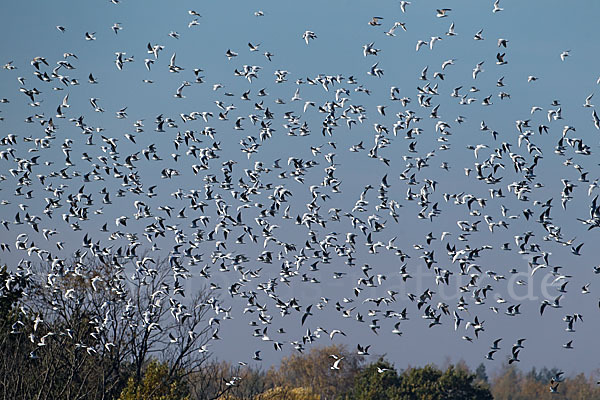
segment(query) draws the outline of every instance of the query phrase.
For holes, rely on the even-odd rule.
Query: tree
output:
[[[5,265],[0,268],[0,323],[2,323],[2,327],[4,327],[6,323],[12,322],[15,308],[28,287],[29,277],[21,271],[16,273],[12,273],[8,271],[8,267]]]
[[[375,363],[372,363],[363,369],[356,377],[352,395],[355,400],[386,400],[399,399],[399,388],[401,385],[402,379],[392,365],[387,361],[380,357]]]
[[[572,399],[581,400],[585,399],[596,400],[600,399],[600,388],[596,380],[591,377],[587,378],[582,372],[574,377],[566,379],[563,383],[560,384],[558,389],[560,394],[564,395],[565,399]]]
[[[440,395],[440,389],[438,385],[438,381],[442,375],[442,372],[433,365],[426,365],[425,367],[419,368],[409,368],[402,373],[402,379],[400,387],[400,391],[402,395],[401,399],[438,399]]]
[[[60,260],[34,267],[30,264],[18,267],[14,275],[0,274],[0,278],[11,282],[3,287],[12,289],[8,296],[3,296],[0,305],[13,314],[9,325],[3,313],[3,329],[0,344],[2,353],[1,390],[4,398],[19,399],[96,399],[117,398],[131,376],[135,382],[141,382],[150,360],[155,358],[168,366],[167,374],[170,380],[184,378],[200,368],[210,356],[209,352],[199,352],[210,340],[213,328],[206,323],[207,312],[218,305],[218,299],[209,291],[201,288],[196,296],[186,298],[179,281],[185,273],[177,263],[103,255],[90,260],[81,254],[70,262]],[[126,273],[123,264],[129,260],[136,266],[134,273]],[[19,300],[10,300],[14,305],[6,308],[10,296]]]
[[[439,393],[439,399],[452,400],[450,399],[463,400],[492,400],[493,398],[488,386],[475,381],[477,376],[467,370],[450,366],[438,379],[437,385]]]
[[[543,367],[539,370],[535,368],[525,374],[520,371],[514,366],[503,365],[502,369],[495,377],[492,381],[492,391],[495,399],[506,400],[564,400],[579,399],[584,400],[600,399],[600,389],[596,383],[592,376],[586,378],[582,373],[574,377],[566,377],[561,374],[560,381],[556,388],[557,392],[549,392],[551,380],[557,377],[558,369],[554,368],[550,369]]]
[[[273,387],[281,386],[310,388],[324,399],[333,399],[346,393],[352,386],[356,375],[360,370],[363,360],[354,352],[350,352],[345,345],[334,345],[324,347],[313,347],[308,354],[295,354],[283,358],[278,368],[272,368],[267,375]],[[334,361],[333,355],[344,358],[339,365],[339,370],[330,369]]]
[[[401,375],[400,394],[399,399],[439,400],[490,400],[493,398],[487,385],[483,385],[475,381],[475,375],[463,367],[450,366],[443,372],[433,365],[428,365],[421,368],[411,368],[405,371]]]
[[[134,377],[129,378],[127,385],[121,393],[119,400],[189,400],[186,386],[180,377],[172,377],[169,372],[170,366],[166,363],[160,363],[156,360],[152,360],[145,369],[143,377],[141,381],[136,381]]]
[[[322,397],[315,393],[311,388],[299,387],[292,388],[290,387],[283,387],[279,386],[270,389],[263,393],[255,397],[255,400],[320,400]]]
[[[514,394],[519,386],[521,378],[519,370],[514,366],[506,364],[503,364],[499,372],[492,381],[492,392],[494,399],[501,400],[515,400]]]
[[[488,383],[488,376],[487,374],[485,365],[481,362],[478,367],[475,369],[475,373],[476,379],[484,383]]]
[[[253,368],[248,366],[233,365],[224,361],[210,360],[192,373],[188,375],[188,384],[192,394],[192,398],[200,400],[253,400],[260,394],[271,387],[267,382],[266,375],[262,370]]]
[[[29,286],[28,274],[18,267],[16,272],[9,271],[6,265],[0,268],[0,392],[4,398],[12,398],[16,399],[26,395],[31,382],[36,378],[31,368],[30,352],[35,349],[32,342],[27,339],[27,334],[32,321],[19,310],[19,305]]]

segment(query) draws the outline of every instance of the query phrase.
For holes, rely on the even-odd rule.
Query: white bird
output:
[[[420,48],[425,45],[426,46],[428,45],[428,41],[418,40],[416,46],[416,51],[419,51]]]
[[[153,59],[148,59],[148,58],[144,60],[144,64],[147,70],[150,71],[151,69],[151,65],[156,61]]]
[[[454,311],[454,312],[455,325],[454,323],[455,332],[459,327],[462,320],[463,322],[463,318],[460,317],[456,311]]]
[[[473,70],[473,79],[476,79],[478,74],[485,71],[480,67],[483,65],[484,61],[480,62],[479,62]]]
[[[492,350],[500,350],[499,344],[502,339],[503,338],[499,338],[494,341],[492,346],[489,348]]]
[[[382,69],[378,68],[378,63],[375,63],[367,73],[367,74],[381,78],[379,77],[383,76],[384,72]]]
[[[478,158],[478,152],[482,149],[487,148],[490,146],[483,144],[479,144],[475,146],[473,150],[474,150],[474,154],[476,159]]]
[[[180,98],[185,98],[182,93],[184,88],[191,85],[190,82],[186,81],[185,81],[177,88],[175,96],[173,97]]]
[[[115,33],[116,34],[118,34],[119,30],[121,30],[124,28],[120,25],[121,24],[117,22],[116,24],[115,22],[111,28]]]
[[[313,40],[317,38],[316,34],[313,32],[309,30],[308,30],[303,33],[302,37],[305,41],[307,45],[309,44],[309,40],[313,39]]]
[[[437,36],[435,37],[431,37],[430,41],[429,42],[430,49],[432,50],[435,42],[437,41],[441,41],[442,39],[441,37]]]
[[[238,56],[238,53],[235,52],[229,49],[228,49],[225,54],[229,61],[230,60],[233,58]]]
[[[359,344],[357,346],[357,354],[365,356],[365,355],[369,355],[368,351],[371,346],[369,345],[368,345],[364,347]]]
[[[330,368],[332,370],[340,370],[339,363],[346,357],[339,357],[334,355],[330,356],[333,357],[335,360],[333,364]]]
[[[343,331],[336,329],[335,329],[331,331],[329,335],[330,335],[330,339],[333,340],[333,338],[336,334],[340,334],[344,336],[346,336],[346,335]]]
[[[592,114],[592,118],[596,129],[600,129],[600,119],[596,112],[596,110],[593,110]]]
[[[505,10],[499,6],[500,0],[496,0],[493,5],[493,13],[499,12]]]
[[[442,71],[446,69],[446,67],[451,66],[449,65],[454,65],[454,61],[457,61],[452,58],[449,60],[447,60],[442,63]]]
[[[448,31],[446,33],[447,36],[456,36],[457,34],[455,32],[455,25],[453,21],[449,27]]]
[[[436,17],[438,18],[442,18],[447,17],[449,12],[453,10],[446,8],[442,9],[438,9],[436,10],[437,12]]]

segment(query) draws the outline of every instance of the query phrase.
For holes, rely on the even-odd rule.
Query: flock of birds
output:
[[[198,66],[180,65],[168,44],[144,43],[138,46],[145,56],[143,62],[119,50],[113,64],[120,73],[135,67],[149,76],[142,83],[151,85],[165,74],[180,74],[185,79],[174,91],[174,101],[183,101],[188,93],[208,85],[215,101],[201,110],[181,110],[180,115],[135,116],[124,132],[87,122],[98,117],[129,120],[128,107],[114,109],[93,95],[96,85],[107,85],[95,71],[80,71],[78,54],[66,51],[60,60],[36,54],[27,66],[15,61],[4,64],[1,80],[18,80],[21,93],[7,93],[0,103],[28,103],[27,128],[17,128],[16,115],[1,115],[3,136],[0,140],[2,259],[21,257],[17,270],[24,274],[40,261],[50,264],[49,288],[55,276],[74,273],[89,258],[128,267],[139,280],[154,273],[154,260],[166,256],[176,284],[157,297],[181,310],[193,288],[185,282],[197,278],[222,295],[210,303],[216,314],[210,323],[215,341],[222,321],[234,318],[249,320],[254,337],[279,351],[291,348],[301,352],[324,335],[330,339],[353,336],[353,332],[336,328],[335,317],[356,322],[352,330],[366,329],[376,336],[387,330],[395,336],[416,324],[408,316],[428,322],[424,329],[442,326],[465,331],[464,341],[479,340],[486,327],[482,316],[514,317],[530,306],[499,295],[508,283],[525,286],[528,282],[510,277],[549,273],[552,297],[537,302],[541,316],[560,308],[571,291],[589,296],[591,285],[570,289],[574,268],[553,264],[552,253],[567,251],[576,263],[586,247],[580,239],[569,237],[555,220],[573,217],[595,236],[600,224],[599,179],[590,136],[575,134],[600,128],[591,93],[581,104],[532,105],[507,133],[478,121],[480,133],[454,161],[436,161],[453,151],[453,136],[484,107],[512,99],[502,75],[492,77],[499,92],[478,98],[478,82],[490,78],[484,67],[491,62],[501,67],[510,62],[511,40],[486,38],[481,28],[468,41],[497,40],[498,51],[475,65],[469,82],[453,78],[464,65],[457,59],[443,60],[433,74],[426,65],[418,77],[422,83],[412,95],[401,95],[399,86],[389,87],[389,96],[379,98],[369,85],[390,73],[377,61],[365,72],[307,77],[280,69],[274,71],[275,85],[289,91],[289,100],[271,97],[262,74],[267,66],[233,64],[262,53],[262,63],[283,65],[275,50],[268,51],[258,42],[250,42],[245,50],[222,49],[235,78],[248,82],[249,90],[213,81]],[[410,1],[401,1],[397,16],[369,17],[363,22],[386,38],[400,37],[410,26]],[[535,175],[542,165],[568,169],[557,197],[541,198],[545,186]],[[528,260],[524,268],[487,267],[477,259],[504,252],[517,253]],[[450,23],[447,32],[416,42],[417,53],[470,34]],[[563,108],[589,108],[590,120],[571,126],[563,116]],[[359,171],[364,166],[370,183],[357,191],[351,176],[342,182],[344,171]],[[323,289],[320,296],[284,297],[282,293],[304,285]],[[423,272],[433,274],[425,289],[414,294],[407,291],[413,277]],[[90,115],[69,112],[74,94],[89,98]],[[307,29],[296,38],[309,47],[328,38]],[[506,356],[510,364],[518,361],[527,339],[519,337]],[[362,57],[377,59],[382,51],[373,41],[362,45]],[[562,317],[569,335],[584,318],[576,313]],[[443,112],[448,100],[465,108],[461,116]],[[567,207],[574,197],[589,198],[587,210]],[[503,338],[497,338],[483,358],[494,361]],[[442,215],[457,221],[454,227],[442,232],[437,221]],[[261,149],[278,139],[277,157],[263,156]],[[431,18],[450,19],[452,8],[431,10]],[[188,29],[202,24],[202,15],[190,9]],[[95,31],[81,34],[82,43],[103,40]],[[456,302],[448,304],[440,292],[455,288]],[[127,27],[116,22],[108,27],[119,37]],[[333,355],[332,370],[343,369],[343,357]],[[369,355],[371,344],[357,344],[358,355]],[[356,165],[337,162],[349,150]],[[66,26],[57,26],[57,35],[76,35]],[[557,392],[562,373],[551,380],[550,391]],[[556,63],[568,62],[569,50],[556,55]],[[343,282],[329,292],[325,279]],[[357,143],[345,149],[340,145],[358,135]],[[170,31],[168,40],[178,40],[186,34]],[[504,10],[496,0],[491,10],[497,16]],[[269,19],[269,12],[256,11],[253,18]],[[50,108],[55,90],[63,99]],[[533,85],[539,79],[532,74],[523,85]],[[424,238],[415,236],[424,225],[429,232]],[[411,242],[396,242],[401,230]],[[554,154],[541,150],[552,141]],[[250,358],[260,362],[262,347]],[[452,171],[460,171],[461,178],[447,178]],[[91,283],[94,287],[104,279],[98,274]],[[282,323],[293,320],[290,327],[286,333]],[[573,339],[561,347],[574,349]],[[74,298],[73,292],[64,292],[65,299]],[[364,100],[379,106],[362,106]],[[403,17],[407,22],[387,22]],[[226,161],[222,154],[236,154]],[[454,190],[441,193],[440,186]]]

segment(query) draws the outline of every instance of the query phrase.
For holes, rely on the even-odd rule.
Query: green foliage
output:
[[[532,379],[538,382],[543,382],[541,383],[549,382],[552,377],[555,377],[559,370],[558,368],[553,368],[549,369],[543,366],[538,372],[534,366],[531,371],[527,375],[527,377]]]
[[[401,389],[403,396],[402,398],[411,399],[437,399],[439,395],[438,381],[442,375],[441,371],[432,365],[428,365],[422,368],[411,368],[405,371],[402,375],[403,380],[402,381]]]
[[[148,365],[140,382],[136,382],[135,377],[130,377],[126,386],[121,393],[119,400],[188,400],[186,387],[181,379],[171,377],[169,373],[169,366],[165,363],[160,363],[154,359]]]
[[[481,364],[475,369],[475,373],[476,379],[482,382],[487,383],[488,383],[488,376],[487,374],[485,365],[483,363],[479,363]]]
[[[368,366],[356,377],[353,398],[357,400],[377,400],[381,399],[400,400],[491,400],[492,396],[488,387],[476,380],[476,375],[463,368],[451,366],[444,372],[431,364],[421,368],[410,368],[399,375],[390,363],[380,358],[378,361]]]
[[[451,366],[442,374],[438,380],[438,399],[475,400],[492,400],[493,398],[488,387],[479,384],[475,382],[476,375],[464,369],[458,369]]]
[[[444,372],[432,365],[428,365],[422,368],[412,368],[407,370],[401,375],[402,379],[401,390],[401,399],[436,400],[485,400],[492,399],[492,395],[487,387],[475,382],[476,376],[465,369],[451,366]]]
[[[376,362],[371,364],[364,368],[360,374],[356,377],[354,387],[353,395],[355,400],[377,400],[398,399],[398,390],[401,380],[393,366],[382,358]]]

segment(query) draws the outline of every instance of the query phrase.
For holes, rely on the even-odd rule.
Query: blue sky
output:
[[[294,193],[289,202],[292,216],[304,213],[311,198],[309,186],[321,184],[327,164],[323,155],[334,151],[342,192],[324,200],[321,215],[334,206],[350,212],[365,185],[371,184],[369,211],[360,218],[376,213],[388,226],[373,237],[384,242],[397,235],[396,244],[412,256],[407,262],[414,280],[402,284],[397,274],[401,264],[389,251],[370,256],[361,242],[357,247],[357,266],[349,269],[340,258],[312,273],[307,262],[301,272],[318,278],[320,285],[295,280],[291,286],[279,285],[282,298],[298,297],[304,307],[324,296],[333,300],[309,319],[311,328],[342,329],[349,335],[341,340],[351,346],[372,344],[372,354],[384,354],[399,367],[462,359],[476,367],[495,338],[503,337],[503,350],[486,366],[492,370],[504,360],[516,338],[527,337],[520,366],[554,366],[573,372],[598,369],[596,345],[598,322],[598,276],[591,271],[598,263],[598,230],[588,231],[576,218],[589,218],[588,182],[578,182],[577,164],[587,171],[590,182],[598,178],[598,137],[589,108],[582,107],[586,97],[596,91],[600,72],[597,48],[599,2],[583,1],[576,6],[556,1],[534,2],[501,1],[502,12],[492,14],[492,1],[412,1],[403,14],[397,1],[289,2],[174,2],[122,0],[118,5],[105,1],[8,2],[0,5],[1,65],[12,60],[16,70],[0,70],[0,97],[11,101],[0,105],[0,137],[15,133],[20,140],[13,147],[19,157],[32,157],[32,145],[21,138],[43,136],[43,127],[22,121],[37,112],[52,117],[67,92],[70,103],[50,148],[36,153],[51,166],[37,165],[35,174],[47,174],[65,167],[61,143],[72,138],[72,170],[85,172],[90,165],[80,159],[83,151],[94,157],[105,155],[100,136],[94,133],[97,146],[85,146],[85,137],[67,119],[83,115],[90,126],[103,128],[104,136],[117,138],[122,158],[154,143],[163,162],[140,162],[138,171],[146,188],[157,184],[158,197],[142,199],[154,208],[170,203],[177,211],[187,204],[170,195],[177,190],[204,189],[203,175],[193,175],[191,166],[198,162],[172,146],[178,131],[214,126],[222,151],[207,173],[222,177],[221,163],[230,159],[237,161],[234,183],[260,160],[269,168],[278,157],[286,170],[288,156],[320,162],[307,173],[304,185],[289,179],[281,183],[272,172],[267,181],[285,185]],[[431,306],[442,300],[454,307],[459,286],[466,283],[445,253],[445,242],[460,246],[456,220],[482,220],[479,231],[469,237],[469,246],[493,245],[477,262],[483,269],[481,284],[493,284],[494,292],[509,302],[501,306],[490,297],[485,305],[471,307],[463,318],[485,320],[485,331],[472,344],[460,338],[473,330],[454,332],[452,316],[441,317],[444,324],[430,329],[406,293],[420,294],[427,286],[438,293]],[[543,154],[534,182],[543,183],[529,195],[530,202],[518,201],[506,186],[523,178],[514,172],[509,155],[504,155],[501,187],[507,198],[490,200],[488,185],[462,172],[488,156],[503,142],[511,143],[513,151],[528,157],[525,145],[519,148],[515,121],[529,119],[534,132],[540,123],[550,126],[550,134],[531,138]],[[50,220],[43,216],[44,188],[35,182],[33,200],[13,195],[17,179],[8,172],[17,162],[0,159],[0,198],[11,203],[0,207],[0,218],[11,222],[23,202],[30,214],[42,215],[42,226],[57,229],[67,245],[62,253],[23,224],[1,233],[1,241],[13,244],[18,233],[27,232],[34,242],[66,258],[83,237],[61,220],[62,209]],[[365,289],[354,303],[369,322],[367,297],[384,296],[387,289],[400,291],[399,301],[391,307],[398,311],[407,306],[411,319],[401,323],[403,337],[390,334],[394,322],[380,316],[381,332],[376,337],[365,324],[339,317],[332,303],[350,296],[365,262],[389,278],[380,288]],[[530,230],[534,241],[551,254],[551,266],[563,266],[562,272],[571,276],[561,310],[550,309],[539,317],[543,281],[550,267],[528,279],[530,256],[498,250],[501,245]],[[230,299],[224,290],[223,302],[232,306],[234,319],[224,322],[220,341],[211,346],[218,357],[248,362],[255,350],[263,349],[264,366],[276,362],[283,353],[251,336],[253,315],[243,314],[244,299]],[[398,178],[407,163],[401,156],[424,157],[434,150],[427,167],[417,173],[420,183],[429,178],[438,183],[431,202],[438,202],[442,214],[431,222],[415,218],[421,207],[405,199],[408,186]],[[408,141],[400,135],[379,153],[390,160],[390,167],[366,155],[374,140],[373,123],[394,126],[396,113],[408,110],[422,117],[415,154],[408,153]],[[348,104],[365,106],[368,119],[348,130],[341,119],[332,138],[321,136],[323,114],[312,108],[303,113],[304,101],[312,100],[318,105],[335,100],[335,89],[350,89]],[[581,256],[572,256],[569,246],[544,241],[541,224],[523,219],[522,209],[542,210],[533,201],[544,202],[553,197],[552,222],[561,228],[565,239],[576,238],[575,244],[584,242]],[[247,119],[261,99],[276,115],[273,135],[250,160],[240,150],[239,140],[259,132]],[[419,107],[416,88],[427,83],[418,77],[427,65],[430,85],[438,85],[439,96],[432,96],[432,106],[439,105],[440,119],[451,124],[450,150],[441,151],[430,108]],[[67,51],[78,56],[68,74],[81,84],[67,87],[57,82],[43,83],[32,75],[31,58],[41,55],[49,61],[48,74]],[[134,211],[135,196],[128,194],[80,225],[104,245],[115,244],[97,230],[106,222],[114,230],[114,218]],[[448,289],[435,285],[434,276],[424,265],[414,244],[423,244],[429,231],[439,239],[442,231],[453,233],[445,241],[432,244],[439,266],[456,272]],[[299,314],[281,318],[271,303],[274,320],[268,331],[286,343],[300,339],[306,328],[299,325]],[[493,282],[484,272],[491,269],[510,278],[510,268],[523,272],[534,299],[510,297],[508,281]],[[296,85],[296,80],[319,75],[354,76],[372,95],[353,91],[357,85],[337,84],[327,92],[320,86]],[[390,183],[389,196],[401,204],[399,224],[375,209],[377,187],[386,173]],[[567,136],[582,138],[593,153],[586,157],[567,149],[565,157],[553,153],[565,124],[577,128]],[[464,193],[489,200],[480,217],[469,215],[466,207],[443,201],[443,193]],[[215,100],[235,105],[227,121],[211,120],[182,123],[179,113],[210,111],[218,115]],[[280,226],[277,236],[301,247],[308,237],[306,229],[278,216],[271,221]],[[279,278],[279,264],[262,265],[254,260],[261,250],[246,246],[235,250],[252,255],[248,269],[263,268],[260,279],[251,284]],[[310,136],[288,136],[282,115],[291,110],[310,126]],[[104,187],[115,194],[121,182],[108,176],[105,181],[86,183],[86,192],[94,193],[95,208],[102,207],[99,191]],[[501,221],[500,204],[521,217],[510,221],[510,227],[488,231],[483,214]],[[318,230],[319,239],[334,231],[342,241],[352,227],[347,219]],[[472,85],[478,87],[473,105],[463,106],[449,94],[460,85],[464,95]],[[176,120],[178,127],[163,133],[154,132],[154,118],[161,113]],[[147,42],[165,46],[149,72],[144,66]],[[194,82],[193,68],[202,68],[205,83],[183,88],[184,100],[172,97],[183,81]],[[560,204],[563,177],[578,185],[565,211]],[[585,317],[573,334],[565,332],[562,316],[578,312]],[[247,64],[262,67],[253,83],[232,73]],[[215,266],[212,281],[226,288],[239,278],[233,273],[218,273]],[[41,105],[34,108],[18,88],[39,88]],[[546,115],[554,99],[561,103],[563,120],[547,122]],[[406,108],[389,100],[391,85],[412,101]],[[136,120],[143,120],[145,132],[137,134],[135,145],[125,138]],[[82,183],[78,177],[67,182],[52,177],[53,185],[67,184],[66,193],[76,193]],[[416,41],[441,36],[434,48],[415,51]],[[115,66],[115,51],[135,59],[120,71]],[[162,168],[177,168],[183,175],[171,180],[159,179]],[[507,305],[521,303],[522,316],[508,317],[502,313]],[[14,263],[26,255],[13,251],[0,254],[2,263]],[[447,59],[455,59],[442,80],[432,78]],[[362,46],[373,41],[380,55],[363,57]],[[174,52],[182,73],[168,73],[169,59]],[[397,28],[394,38],[384,34],[396,21],[405,22],[407,31]],[[366,74],[376,61],[385,74],[379,79]],[[215,243],[202,243],[200,249],[208,263]],[[196,274],[186,283],[191,291],[206,282]],[[145,221],[132,221],[127,230],[141,235]],[[287,83],[275,83],[275,70],[289,71]],[[479,128],[482,121],[499,133],[497,141]],[[200,12],[199,25],[188,28],[190,10]],[[468,145],[487,144],[476,161]],[[174,242],[170,235],[159,245],[166,256]],[[243,132],[232,129],[237,116],[245,116]],[[218,189],[233,207],[240,205],[227,190]],[[94,97],[106,113],[95,113],[88,100]],[[301,38],[306,29],[318,36],[307,45]],[[496,65],[496,52],[506,52],[507,65]],[[483,72],[473,81],[472,69],[483,60]],[[446,18],[436,18],[436,8],[452,8]],[[356,154],[347,148],[362,141],[366,150]],[[127,106],[128,119],[115,119],[115,112]],[[266,189],[252,201],[269,204]],[[508,49],[497,49],[497,38],[509,39]],[[367,25],[373,16],[383,17],[380,27]],[[250,88],[252,101],[244,103],[239,96]],[[332,271],[348,272],[342,280],[332,280]],[[187,221],[171,220],[190,235]],[[289,102],[298,86],[303,101]],[[100,81],[96,86],[86,83],[89,72]],[[560,346],[573,338],[574,350],[564,350]],[[240,54],[230,61],[224,55],[228,49]],[[260,44],[260,51],[250,52],[246,43]],[[386,116],[377,114],[377,105],[387,105]],[[85,32],[95,32],[96,41],[85,41]],[[484,40],[475,41],[472,36],[482,28]],[[110,27],[117,22],[124,28],[116,35]],[[591,294],[581,294],[580,288],[589,282]],[[444,35],[453,22],[457,36]],[[323,154],[312,156],[311,147],[321,147]],[[265,50],[275,54],[271,63],[262,54]],[[444,160],[451,166],[449,172],[438,167]],[[499,91],[510,93],[510,99],[500,100]],[[454,122],[459,114],[467,118],[462,125]],[[492,107],[480,105],[491,94]],[[564,62],[559,57],[564,50],[571,50]],[[502,309],[498,315],[488,309],[493,305]],[[264,87],[270,96],[255,96]],[[526,293],[526,287],[517,287],[517,296]],[[273,334],[280,325],[288,334]],[[179,40],[168,36],[173,30],[180,34]],[[207,213],[217,221],[213,205]],[[495,84],[504,75],[505,88]],[[324,334],[317,344],[329,344]],[[531,116],[533,105],[543,109]],[[540,78],[528,84],[528,75]],[[294,351],[288,344],[283,355]],[[180,153],[177,162],[169,154]],[[287,104],[274,104],[277,97]],[[25,86],[16,80],[25,76]],[[261,303],[270,301],[261,293]],[[337,150],[326,142],[335,141]]]

